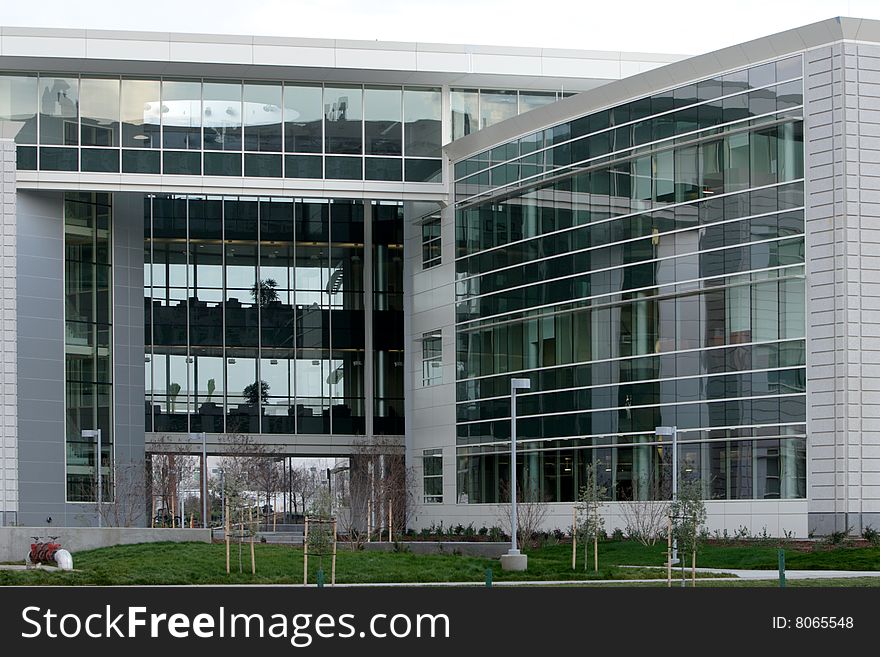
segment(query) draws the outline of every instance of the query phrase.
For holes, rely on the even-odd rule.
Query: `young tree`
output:
[[[533,537],[540,529],[544,522],[549,510],[548,506],[541,491],[522,486],[517,486],[517,548],[521,550],[531,546]],[[510,491],[508,485],[502,485],[500,490],[502,502],[498,507],[497,516],[497,521],[503,532],[510,536],[512,531],[510,500]]]
[[[291,497],[295,514],[306,513],[310,501],[314,496],[317,486],[317,475],[302,463],[293,467],[290,476]]]
[[[246,466],[255,491],[265,495],[265,505],[267,509],[272,506],[271,501],[273,495],[283,489],[285,480],[284,475],[283,463],[279,462],[279,457],[272,455],[257,455],[248,457]]]
[[[158,518],[151,519],[151,523],[156,522],[160,525],[182,526],[184,515],[183,509],[179,508],[180,492],[181,486],[192,482],[195,475],[197,459],[188,455],[186,446],[179,443],[170,435],[158,439],[158,444],[150,458],[151,481],[149,486],[152,492],[151,509],[155,505],[161,514]]]
[[[102,525],[106,527],[132,527],[140,524],[144,516],[144,501],[146,497],[147,487],[143,468],[141,464],[113,462],[110,473],[104,475],[104,492],[102,504],[95,503],[93,511],[101,517]],[[97,483],[93,482],[93,499],[97,499]]]
[[[585,469],[585,478],[576,507],[578,520],[577,534],[584,546],[584,569],[587,569],[587,544],[592,541],[594,556],[594,571],[598,573],[598,537],[604,530],[604,518],[601,514],[601,510],[608,499],[608,492],[607,487],[599,482],[598,476],[599,468],[603,466],[601,461],[594,461]]]
[[[691,553],[692,585],[696,587],[696,556],[699,548],[701,534],[707,517],[706,510],[699,481],[685,480],[679,487],[677,499],[670,504],[670,512],[673,522],[673,536],[677,539],[680,553]]]
[[[224,455],[219,466],[224,472],[224,485],[227,502],[227,511],[234,522],[248,515],[245,510],[253,507],[262,493],[266,493],[268,505],[271,494],[277,490],[283,477],[276,461],[278,451],[267,446],[244,434],[228,434],[224,442],[223,449]]]
[[[626,500],[620,504],[620,510],[625,522],[625,530],[628,537],[637,540],[645,546],[654,545],[665,532],[666,522],[669,515],[669,500],[671,496],[671,487],[670,464],[663,463],[660,467],[659,477],[644,475],[636,480],[635,490],[639,492],[642,499]]]
[[[407,526],[414,499],[412,487],[416,480],[412,468],[407,468],[401,445],[386,438],[376,438],[371,440],[360,440],[354,444],[350,458],[349,487],[351,504],[347,514],[343,514],[344,525],[343,532],[349,534],[350,541],[368,525],[375,530],[390,527],[395,531],[403,531]],[[368,522],[364,522],[368,514],[373,517]],[[389,523],[389,508],[392,516]]]

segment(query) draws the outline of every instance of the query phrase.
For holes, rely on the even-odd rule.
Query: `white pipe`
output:
[[[73,570],[73,561],[71,553],[64,549],[60,549],[55,552],[54,557],[56,563],[59,568],[66,571]]]

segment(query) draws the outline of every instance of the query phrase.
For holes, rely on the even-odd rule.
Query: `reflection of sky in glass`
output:
[[[401,90],[398,88],[384,88],[376,89],[368,88],[365,91],[364,108],[364,117],[366,121],[400,121],[401,117]]]
[[[227,358],[227,388],[228,404],[241,403],[244,389],[256,381],[256,359],[252,358],[239,357]]]
[[[193,358],[193,372],[192,378],[196,382],[195,389],[200,399],[200,403],[207,401],[208,381],[214,378],[215,388],[214,393],[210,400],[216,403],[221,403],[224,386],[223,369],[223,359],[219,357],[210,357],[201,356]]]
[[[145,124],[158,125],[160,121],[159,82],[147,80],[122,80],[122,93],[120,102],[121,118],[122,122],[138,125]]]
[[[297,359],[295,366],[296,393],[298,397],[330,397],[330,387],[326,380],[327,375],[330,371],[330,360],[314,359]]]
[[[189,127],[199,127],[201,123],[201,83],[164,81],[162,87],[162,102],[160,111],[162,116],[163,125]],[[149,111],[145,106],[145,112],[152,111],[152,107]]]
[[[404,93],[404,107],[405,121],[409,122],[427,119],[439,121],[441,118],[440,91],[406,89]]]

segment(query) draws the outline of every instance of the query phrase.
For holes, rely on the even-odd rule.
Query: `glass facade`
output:
[[[614,500],[644,499],[657,493],[670,461],[669,444],[653,433],[657,426],[678,426],[683,475],[700,481],[706,499],[785,499],[806,497],[806,414],[802,61],[793,57],[676,88],[526,135],[455,164],[458,501],[472,503],[498,502],[509,478],[509,377],[529,377],[532,386],[518,400],[518,475],[522,488],[547,501],[573,501],[587,467],[596,461]],[[503,112],[507,99],[497,97],[490,111]]]
[[[423,334],[422,339],[422,386],[425,387],[435,385],[442,383],[442,336],[441,331],[437,330]]]
[[[465,89],[453,88],[450,94],[452,130],[452,138],[456,139],[522,113],[541,107],[573,94],[556,91],[541,91],[482,89]]]
[[[442,449],[428,449],[423,451],[423,479],[424,503],[429,504],[438,504],[443,502],[443,474]]]
[[[402,250],[402,208],[400,204],[333,199],[167,196],[145,198],[145,345],[146,431],[179,432],[363,435],[367,430],[367,404],[375,404],[374,434],[403,434],[402,377],[378,377],[373,400],[367,398],[366,322],[372,321],[377,332],[372,358],[374,369],[402,361],[402,302],[395,296],[402,287],[402,270],[385,261]],[[371,216],[374,316],[366,316],[368,254],[371,245],[365,238],[365,223]]]
[[[433,87],[341,85],[206,79],[148,79],[41,74],[0,75],[0,118],[24,124],[17,136],[19,169],[29,170],[332,179],[423,182],[441,182],[441,92]]]
[[[426,219],[421,227],[422,239],[422,269],[428,269],[442,264],[441,221],[439,217]]]
[[[93,436],[84,437],[83,432],[101,431],[101,465],[104,501],[111,501],[113,488],[112,351],[111,198],[110,194],[69,192],[64,197],[64,234],[65,268],[64,283],[65,317],[66,499],[70,502],[92,502],[97,500],[97,441]]]

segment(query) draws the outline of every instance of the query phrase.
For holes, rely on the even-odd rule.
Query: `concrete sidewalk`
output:
[[[786,579],[826,579],[849,578],[880,577],[880,570],[866,571],[834,570],[785,570]],[[731,574],[741,579],[754,580],[773,580],[778,579],[779,574],[777,570],[756,570],[697,568],[696,572],[701,573]],[[673,568],[673,580],[676,572],[681,573],[680,569]],[[686,568],[684,572],[688,573],[691,570]]]
[[[597,584],[616,584],[621,585],[666,583],[665,576],[652,579],[573,580],[493,581],[492,587],[541,586],[587,586]],[[880,571],[786,570],[786,579],[818,579],[861,578],[865,577],[880,578]],[[774,581],[778,579],[778,570],[739,570],[698,568],[697,572],[735,575],[729,578],[703,578],[703,581],[740,581],[744,580],[757,581]],[[332,586],[328,583],[324,587],[331,588],[376,587],[380,588],[397,587],[486,587],[485,581],[469,582],[347,583]],[[229,586],[255,587],[276,586],[295,588],[317,588],[316,584],[305,585],[297,584],[237,584]],[[673,585],[677,586],[680,581],[680,571],[673,571]],[[691,586],[689,571],[686,571],[687,586]],[[623,566],[627,567],[644,568],[646,566]],[[215,585],[193,585],[197,586],[217,586]]]

